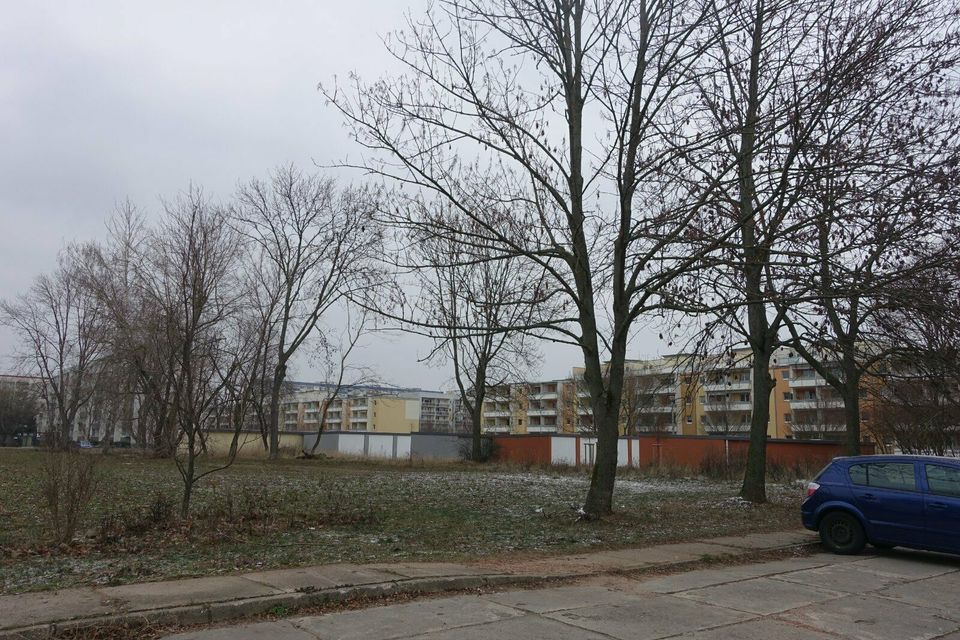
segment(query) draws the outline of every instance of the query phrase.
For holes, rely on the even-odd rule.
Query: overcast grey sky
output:
[[[293,162],[304,167],[336,161],[353,152],[336,114],[326,107],[315,86],[354,70],[369,79],[394,69],[379,38],[400,25],[405,12],[421,13],[426,0],[289,0],[270,2],[248,0],[137,2],[127,0],[74,2],[32,1],[5,3],[0,29],[0,295],[7,298],[26,288],[37,274],[52,267],[58,249],[68,242],[102,236],[104,221],[117,202],[128,197],[149,213],[158,211],[160,197],[174,195],[193,181],[215,197],[228,198],[239,180],[263,175],[278,164]],[[422,387],[448,387],[449,372],[416,363],[428,348],[421,338],[384,336],[369,339],[359,359],[378,370],[385,382]],[[580,357],[575,349],[547,345],[540,375],[546,378],[564,377]],[[0,327],[0,355],[10,354],[14,344],[10,332]],[[317,375],[304,360],[292,377],[311,380]],[[4,358],[0,370],[11,366]]]

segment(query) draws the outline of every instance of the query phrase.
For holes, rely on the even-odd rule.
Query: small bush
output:
[[[493,438],[485,436],[481,438],[480,459],[474,462],[486,463],[498,459],[499,447]],[[459,443],[459,456],[462,461],[472,461],[473,446],[472,437],[463,437]]]
[[[746,468],[746,452],[735,452],[729,453],[710,450],[701,460],[699,472],[704,476],[711,479],[729,481],[741,479]]]
[[[50,532],[57,543],[64,543],[72,541],[85,516],[96,489],[96,466],[97,458],[76,452],[66,451],[49,451],[44,454],[42,489],[42,496],[47,518],[47,524]]]

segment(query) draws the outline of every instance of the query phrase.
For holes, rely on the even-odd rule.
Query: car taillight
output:
[[[806,495],[809,499],[820,487],[819,483],[814,482],[810,482],[807,486],[807,491]]]

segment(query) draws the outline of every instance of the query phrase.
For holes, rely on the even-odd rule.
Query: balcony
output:
[[[637,412],[641,414],[647,413],[662,414],[671,414],[676,410],[676,405],[672,404],[666,405],[655,404],[653,405],[637,407]]]
[[[703,384],[705,391],[710,392],[737,391],[748,391],[752,390],[752,381],[748,380],[741,380],[739,381],[717,381]]]
[[[558,391],[544,391],[542,392],[531,392],[528,396],[532,399],[558,399]]]
[[[842,433],[846,431],[845,425],[837,423],[793,423],[788,425],[794,434],[815,433]]]
[[[551,425],[529,425],[527,429],[528,433],[556,433],[558,430],[558,425],[553,424]]]
[[[806,376],[802,377],[789,379],[789,388],[798,388],[821,387],[827,386],[826,380],[820,376]]]
[[[792,410],[843,409],[844,405],[843,399],[805,399],[803,400],[790,400],[789,404]]]
[[[482,412],[484,416],[492,418],[508,418],[512,416],[512,412],[509,410],[501,410],[492,410]]]
[[[703,405],[705,412],[729,412],[752,411],[753,406],[751,401],[731,401],[729,402],[707,403]]]
[[[707,433],[715,435],[730,434],[740,434],[749,433],[750,427],[750,422],[725,425],[714,425],[708,424],[704,425],[704,428]]]
[[[551,408],[547,407],[548,408],[532,408],[527,410],[527,415],[532,416],[553,416],[557,415],[557,408],[555,407]]]
[[[484,426],[483,431],[487,433],[510,433],[510,425],[491,425],[489,426]]]

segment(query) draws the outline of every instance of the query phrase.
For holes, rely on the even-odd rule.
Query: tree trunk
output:
[[[280,439],[279,434],[280,412],[280,395],[286,372],[286,368],[285,364],[278,364],[275,370],[274,378],[271,384],[270,407],[269,442],[269,459],[276,460],[279,456],[279,443]]]
[[[471,454],[471,460],[475,462],[483,462],[482,437],[482,401],[479,402],[475,401],[471,414],[472,439]]]
[[[600,420],[595,422],[597,433],[597,447],[595,463],[593,468],[590,487],[585,501],[584,510],[590,519],[600,518],[613,512],[612,499],[615,483],[617,468],[619,429],[619,421],[617,413],[607,412]]]
[[[758,352],[754,350],[753,379],[753,407],[750,426],[750,439],[745,474],[740,494],[742,498],[754,503],[762,503],[766,501],[765,485],[767,428],[769,420],[770,392],[774,383],[768,371],[770,356],[769,350]]]
[[[748,326],[752,356],[752,411],[750,425],[750,441],[743,483],[740,494],[742,498],[754,503],[762,503],[766,501],[765,483],[766,463],[766,446],[767,432],[770,415],[770,393],[775,384],[769,373],[769,366],[772,354],[771,338],[766,312],[766,307],[761,300],[761,283],[762,265],[749,263],[747,272]]]
[[[181,518],[187,518],[189,514],[193,487],[195,476],[195,437],[193,433],[189,433],[187,440],[187,454],[186,468],[181,470],[184,486],[181,505]]]

